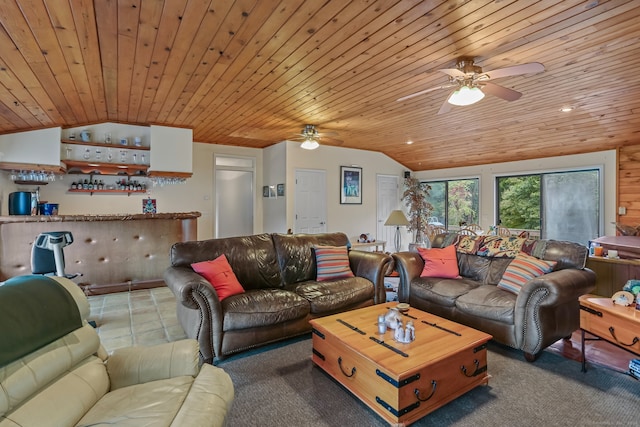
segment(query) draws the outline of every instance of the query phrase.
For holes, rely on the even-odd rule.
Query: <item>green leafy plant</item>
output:
[[[428,218],[433,210],[433,206],[427,201],[431,187],[426,183],[422,183],[417,177],[406,177],[404,183],[405,189],[401,197],[408,209],[408,217],[410,225],[407,227],[409,231],[414,231],[414,243],[421,243],[425,236],[428,223]]]

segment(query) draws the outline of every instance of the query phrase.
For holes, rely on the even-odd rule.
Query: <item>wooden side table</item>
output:
[[[582,371],[586,373],[585,339],[603,339],[636,355],[640,355],[640,310],[636,310],[634,305],[626,307],[613,304],[612,299],[589,294],[579,297],[580,308],[581,347],[582,363]],[[585,338],[585,332],[592,334],[597,338]]]
[[[353,242],[351,243],[352,249],[356,250],[360,250],[364,248],[374,248],[377,252],[379,245],[382,249],[382,253],[383,252],[385,251],[386,241],[374,241],[372,242]]]

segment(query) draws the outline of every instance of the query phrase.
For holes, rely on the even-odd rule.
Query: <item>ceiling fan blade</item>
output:
[[[339,133],[335,131],[321,131],[323,132],[319,132],[319,136],[322,137],[332,137],[339,136]]]
[[[447,97],[439,110],[437,114],[444,114],[448,112],[452,109],[452,103],[451,105],[448,101],[453,92],[451,92]]]
[[[463,78],[467,75],[465,73],[458,69],[441,69],[437,70],[450,76],[454,78]]]
[[[486,82],[481,85],[481,89],[484,93],[492,95],[498,97],[507,101],[514,101],[518,99],[522,96],[522,93],[490,82]]]
[[[541,72],[545,70],[545,68],[543,64],[537,62],[533,62],[498,69],[482,73],[482,76],[486,76],[490,79],[494,79],[512,76],[527,74],[532,74]]]
[[[446,84],[440,86],[434,87],[421,91],[402,97],[396,100],[399,102],[418,96],[419,96],[432,91],[449,88],[452,87],[457,86],[457,84]]]
[[[320,137],[320,143],[326,143],[332,145],[341,145],[345,142],[344,141],[339,139],[328,137]]]

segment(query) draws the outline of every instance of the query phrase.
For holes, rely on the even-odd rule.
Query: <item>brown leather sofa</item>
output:
[[[543,349],[560,339],[570,336],[579,326],[579,296],[588,293],[595,285],[595,274],[584,266],[589,252],[586,247],[575,243],[550,240],[540,240],[530,243],[535,250],[532,254],[538,258],[558,262],[553,271],[528,281],[517,295],[497,287],[507,267],[514,258],[486,256],[457,252],[457,259],[461,277],[456,279],[420,277],[425,262],[418,253],[404,252],[393,254],[400,277],[399,300],[419,309],[491,334],[495,341],[523,351],[528,361],[534,361]],[[451,234],[438,234],[431,245],[440,248],[458,242],[458,236]]]
[[[172,246],[170,255],[171,265],[165,272],[164,279],[177,298],[177,315],[188,337],[197,339],[200,344],[200,353],[203,361],[212,363],[227,356],[250,348],[310,332],[309,319],[384,302],[386,298],[384,287],[384,274],[393,259],[387,254],[349,250],[349,265],[355,277],[318,282],[316,278],[316,263],[313,246],[343,246],[348,244],[348,237],[342,233],[324,233],[309,235],[267,234],[177,243]],[[211,284],[191,268],[192,263],[215,259],[224,253],[245,292],[225,298],[221,302]]]
[[[0,427],[89,426],[123,425],[132,426],[225,426],[234,398],[234,388],[229,375],[219,368],[209,365],[200,366],[197,341],[188,339],[149,347],[133,347],[118,349],[109,355],[102,346],[96,330],[85,321],[90,312],[88,300],[76,284],[63,277],[18,276],[7,281],[0,288]]]

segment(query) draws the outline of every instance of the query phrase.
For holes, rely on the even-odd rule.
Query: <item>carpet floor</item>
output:
[[[476,388],[416,422],[413,426],[526,426],[640,426],[640,382],[627,375],[597,366],[591,366],[587,373],[582,373],[580,363],[545,351],[535,363],[524,362],[521,352],[490,342],[488,356],[489,385]],[[229,426],[382,426],[389,425],[369,408],[311,362],[311,335],[240,354],[220,362],[218,365],[231,375],[234,384],[236,397],[229,421]]]

